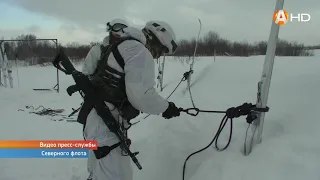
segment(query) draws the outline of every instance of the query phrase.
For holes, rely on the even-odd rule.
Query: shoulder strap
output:
[[[100,56],[100,60],[104,59],[105,56],[110,46],[110,45],[105,46],[101,45],[100,44],[100,49],[101,51]]]
[[[125,37],[127,38],[123,38],[116,42],[114,48],[112,48],[112,52],[117,62],[123,70],[124,68],[125,63],[124,60],[119,51],[118,46],[119,45],[123,42],[127,40],[134,40],[139,42],[141,42],[136,39],[131,37]]]
[[[122,69],[124,69],[124,67],[125,63],[123,58],[120,53],[118,49],[118,47],[117,47],[115,48],[114,48],[112,52],[115,58],[115,59]]]
[[[114,55],[115,59],[122,69],[124,69],[125,62],[119,51],[118,46],[119,45],[123,42],[127,40],[135,40],[139,42],[141,42],[136,39],[131,37],[125,37],[127,38],[122,38],[118,41],[105,47],[105,46],[100,45],[101,52],[100,61],[99,59],[98,66],[104,65],[103,66],[106,68],[110,67],[107,64],[108,58],[111,52]]]

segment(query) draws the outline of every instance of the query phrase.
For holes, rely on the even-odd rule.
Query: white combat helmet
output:
[[[120,19],[116,19],[112,20],[113,21],[107,23],[107,32],[113,31],[111,32],[117,32],[123,29],[124,28],[128,27],[128,23],[124,20]]]
[[[161,44],[167,48],[167,52],[164,52],[168,54],[173,54],[176,50],[177,49],[176,38],[175,34],[173,30],[169,24],[163,21],[150,21],[145,25],[144,29],[151,31],[157,38],[160,42]]]

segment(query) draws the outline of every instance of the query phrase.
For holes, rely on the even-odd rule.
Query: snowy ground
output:
[[[320,52],[313,57],[276,57],[268,104],[271,109],[266,117],[262,144],[257,146],[250,156],[243,156],[240,151],[244,141],[245,132],[247,125],[243,117],[234,120],[234,130],[233,137],[230,147],[222,152],[217,152],[213,147],[191,158],[188,162],[186,172],[186,179],[191,180],[295,180],[320,180],[320,137],[318,112],[320,108]],[[31,105],[35,107],[42,105],[47,108],[64,108],[68,114],[81,103],[81,98],[77,95],[69,97],[64,90],[73,83],[71,78],[60,73],[61,92],[36,92],[31,88],[52,88],[55,84],[55,69],[51,67],[19,67],[20,86],[18,88],[15,68],[14,70],[15,89],[0,88],[0,110],[1,118],[0,135],[1,139],[14,139],[18,140],[43,139],[47,140],[58,139],[82,139],[82,128],[80,124],[61,121],[53,121],[46,117],[29,114],[17,109],[25,109],[24,106]],[[134,180],[182,180],[182,168],[185,158],[191,153],[207,145],[215,133],[222,118],[222,114],[210,114],[200,113],[196,118],[183,114],[178,118],[167,120],[155,115],[143,120],[144,115],[137,119],[142,121],[132,128],[129,133],[133,142],[132,149],[140,151],[138,157],[144,169],[140,171],[134,166]],[[264,56],[242,57],[218,57],[214,64],[211,57],[205,57],[196,62],[193,79],[195,83],[192,90],[196,106],[201,109],[216,110],[225,110],[230,107],[240,105],[245,102],[255,103],[256,99],[257,83],[260,79]],[[86,165],[86,159],[0,159],[0,180],[83,180],[87,178]],[[164,83],[168,85],[161,94],[165,97],[171,92],[181,78],[183,73],[189,69],[188,65],[175,61],[167,60]],[[188,93],[182,94],[187,83],[183,83],[170,100],[174,101],[176,105],[186,108],[192,106]],[[228,126],[220,140],[221,147],[227,138]]]

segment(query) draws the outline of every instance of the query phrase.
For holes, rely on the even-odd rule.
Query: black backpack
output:
[[[100,46],[101,50],[100,60],[98,62],[97,67],[95,71],[89,78],[96,91],[105,101],[110,103],[114,105],[119,111],[121,116],[128,121],[136,117],[140,114],[140,111],[134,108],[128,100],[126,93],[125,84],[125,74],[114,69],[108,65],[108,58],[112,52],[115,59],[122,69],[124,69],[125,63],[123,58],[120,53],[118,49],[118,45],[127,40],[137,40],[133,38],[129,37],[130,38],[122,38],[118,41],[114,43],[107,46]],[[88,115],[93,108],[93,104],[91,104],[84,98],[85,100],[80,110],[78,118],[78,122],[85,125],[86,120]]]

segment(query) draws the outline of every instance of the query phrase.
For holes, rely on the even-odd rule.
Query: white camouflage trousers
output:
[[[89,172],[92,178],[92,180],[133,180],[133,174],[131,164],[131,160],[129,156],[122,156],[121,153],[121,148],[117,148],[114,150],[109,154],[105,157],[101,159],[96,159],[94,154],[91,150],[89,156],[87,163],[88,172]]]
[[[96,159],[95,155],[94,155],[93,151],[90,151],[89,156],[87,163],[87,168],[89,173],[93,172],[92,173],[92,180],[133,180],[133,170],[131,166],[131,160],[130,156],[123,156],[121,152],[122,151],[119,146],[111,151],[108,155],[100,159]],[[119,141],[112,132],[111,133],[99,116],[96,113],[93,109],[88,116],[86,125],[84,133],[85,139],[90,140],[97,140],[100,147],[105,146],[110,146],[115,144],[119,142]]]

